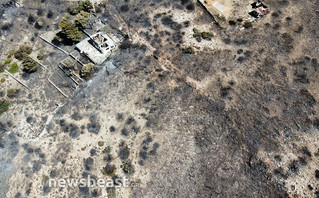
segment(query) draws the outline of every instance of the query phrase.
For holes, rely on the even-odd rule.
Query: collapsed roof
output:
[[[236,20],[240,19],[243,20],[249,17],[249,15],[254,17],[255,18],[259,18],[264,15],[268,14],[269,10],[265,5],[258,0],[254,2],[250,0],[199,0],[199,1],[221,26],[225,26],[228,22],[232,20]]]
[[[85,39],[76,45],[75,48],[81,53],[87,56],[92,62],[96,64],[100,64],[102,63],[108,58],[112,51],[115,47],[116,46],[114,42],[107,34],[97,33]]]

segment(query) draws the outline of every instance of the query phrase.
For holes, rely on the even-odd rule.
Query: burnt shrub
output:
[[[126,128],[124,128],[121,130],[121,134],[124,136],[128,136],[129,135],[128,132]]]
[[[94,160],[90,157],[86,159],[84,159],[84,166],[86,171],[90,171],[92,167]]]
[[[63,131],[67,133],[68,133],[71,138],[75,138],[79,137],[80,133],[80,130],[78,126],[74,124],[70,123],[72,124],[65,124],[63,128]],[[61,124],[61,119],[60,121],[60,126]],[[63,126],[63,123],[62,124]]]
[[[50,9],[47,14],[47,18],[51,18],[49,19],[53,18],[53,13]]]
[[[87,127],[88,131],[92,133],[98,134],[101,127],[97,120],[95,116],[91,116],[90,119],[91,122],[87,125]]]
[[[125,12],[129,11],[129,8],[127,4],[123,5],[120,7],[121,12]]]
[[[161,19],[161,23],[165,26],[170,28],[174,30],[180,30],[182,27],[182,25],[174,21],[171,16],[165,16]]]
[[[128,147],[127,146],[123,146],[125,147],[120,148],[119,154],[118,154],[121,160],[125,160],[128,159],[130,152]]]
[[[28,18],[28,22],[29,24],[33,24],[35,21],[35,17],[33,15],[29,15]]]
[[[135,120],[134,118],[130,116],[126,121],[127,126],[128,125],[132,124]]]
[[[140,151],[139,155],[142,160],[146,160],[148,156],[147,157],[147,152],[143,150],[141,151]]]
[[[6,31],[10,30],[12,28],[13,24],[8,22],[5,22],[3,25],[2,23],[1,30]]]

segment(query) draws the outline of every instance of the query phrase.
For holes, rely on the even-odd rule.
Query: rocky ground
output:
[[[318,72],[318,1],[308,1],[264,0],[271,10],[269,14],[253,23],[253,27],[242,30],[235,24],[222,29],[197,1],[183,0],[110,0],[102,2],[100,12],[95,14],[95,19],[107,24],[118,34],[123,36],[124,40],[91,80],[84,83],[75,90],[68,92],[69,98],[64,98],[46,79],[57,71],[58,62],[66,57],[62,54],[36,37],[58,29],[57,25],[71,2],[41,0],[21,2],[23,7],[16,7],[4,1],[1,8],[1,61],[5,61],[10,50],[15,49],[22,43],[32,43],[34,52],[30,55],[35,57],[38,51],[43,50],[45,55],[43,63],[47,68],[40,68],[35,74],[27,75],[20,71],[14,75],[27,84],[30,91],[2,72],[0,77],[7,80],[1,84],[1,97],[11,101],[10,109],[1,115],[0,142],[1,170],[0,197],[108,197],[149,197],[319,197],[319,161]],[[85,178],[89,175],[95,178],[119,178],[125,176],[140,187],[108,189],[82,187],[62,188],[49,186],[49,179],[70,178]],[[193,28],[214,33],[211,39],[193,38]],[[19,88],[17,96],[11,99],[6,96],[6,89]],[[38,30],[34,25],[38,18],[44,19],[46,26]],[[103,171],[104,166],[115,170],[111,176],[106,176]],[[193,47],[194,54],[183,53],[187,47]],[[74,46],[60,46],[70,52]]]

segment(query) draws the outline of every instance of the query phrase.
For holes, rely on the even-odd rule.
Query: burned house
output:
[[[242,21],[244,20],[252,22],[253,20],[269,13],[269,9],[262,2],[258,0],[254,2],[249,0],[198,0],[222,27],[227,25],[230,21]],[[249,17],[253,17],[254,18],[249,18]]]
[[[95,64],[100,64],[104,62],[110,55],[113,50],[115,49],[116,45],[112,39],[106,34],[104,34],[99,32],[91,36],[86,33],[88,37],[76,45],[75,47],[79,52],[87,57]]]

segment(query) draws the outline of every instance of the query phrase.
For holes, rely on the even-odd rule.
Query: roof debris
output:
[[[245,0],[240,1],[238,0],[198,0],[214,18],[222,28],[228,26],[228,24],[242,26],[242,24],[238,21],[243,21],[243,19],[247,22],[251,23],[257,19],[263,17],[269,13],[269,8],[259,0],[255,0],[252,4],[251,1]]]
[[[249,15],[253,16],[255,18],[259,18],[263,16],[268,14],[269,12],[269,8],[260,1],[258,0],[258,1],[251,4],[252,8],[254,9],[256,9],[250,12],[249,11]]]

